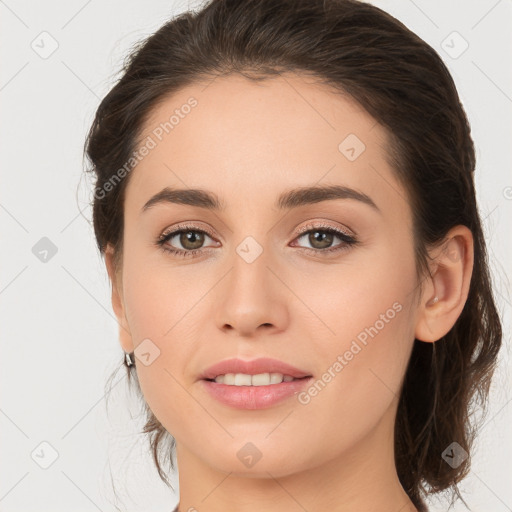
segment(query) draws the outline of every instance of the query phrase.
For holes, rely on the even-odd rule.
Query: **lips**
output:
[[[208,368],[200,375],[199,380],[211,380],[220,375],[224,375],[230,373],[240,373],[254,375],[265,373],[280,373],[284,375],[289,375],[297,379],[313,376],[310,373],[278,360],[269,358],[260,358],[249,361],[245,361],[237,358],[233,358],[219,362]]]

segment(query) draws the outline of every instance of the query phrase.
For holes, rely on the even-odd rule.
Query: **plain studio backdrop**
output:
[[[143,423],[136,400],[127,393],[122,370],[113,383],[108,416],[105,405],[105,381],[121,359],[117,325],[110,304],[110,288],[104,265],[96,248],[88,203],[91,197],[90,182],[83,177],[82,145],[99,102],[112,86],[127,52],[136,41],[154,32],[173,15],[197,4],[164,0],[148,2],[120,0],[105,2],[87,0],[32,2],[1,0],[1,102],[2,178],[0,190],[1,247],[0,301],[1,327],[1,383],[0,428],[1,433],[0,510],[6,512],[114,511],[116,489],[122,511],[171,511],[178,498],[158,478],[144,437],[136,433]],[[510,304],[512,189],[511,163],[512,59],[512,5],[510,0],[446,1],[438,0],[375,0],[374,4],[391,13],[434,48],[449,67],[470,121],[477,154],[476,180],[478,199],[488,245],[498,306],[503,318],[504,345],[492,389],[488,419],[477,441],[471,474],[460,486],[473,511],[503,512],[512,510],[512,401],[510,369]],[[431,511],[446,511],[446,503],[433,501]],[[454,508],[455,512],[467,510],[461,502]]]

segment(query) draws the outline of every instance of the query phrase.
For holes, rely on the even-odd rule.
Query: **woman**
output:
[[[118,83],[100,103],[85,147],[96,181],[93,208],[95,234],[112,283],[112,305],[119,322],[127,374],[142,394],[148,416],[145,427],[159,474],[168,483],[160,458],[179,465],[180,511],[331,510],[427,511],[426,496],[449,488],[459,495],[456,484],[468,473],[476,426],[469,423],[471,398],[485,399],[501,342],[501,324],[493,299],[474,185],[475,154],[469,126],[451,76],[435,51],[397,20],[376,7],[353,0],[263,0],[255,1],[211,0],[197,12],[185,12],[164,25],[133,52]]]

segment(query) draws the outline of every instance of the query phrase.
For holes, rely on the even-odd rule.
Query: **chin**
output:
[[[224,445],[224,449],[219,453],[208,453],[208,462],[220,471],[250,478],[255,478],[284,477],[302,470],[304,461],[297,461],[297,448],[290,446],[288,450],[281,444],[274,444],[267,439],[259,441],[256,437],[254,442],[248,441],[248,437],[244,436],[243,440],[231,439],[228,445]],[[302,458],[306,454],[302,453]]]

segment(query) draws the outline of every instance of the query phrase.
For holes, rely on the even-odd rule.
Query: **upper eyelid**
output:
[[[355,234],[351,230],[337,226],[334,226],[323,221],[315,221],[320,224],[315,224],[315,222],[313,221],[299,228],[297,235],[300,236],[310,231],[315,229],[320,230],[332,230],[340,233],[346,236],[351,237],[355,237]]]
[[[298,236],[308,232],[309,230],[316,229],[330,229],[338,231],[347,236],[353,237],[356,235],[350,229],[330,224],[323,220],[317,221],[310,221],[302,227],[298,229],[297,234]],[[163,238],[170,234],[186,230],[192,230],[203,231],[212,238],[216,238],[210,229],[201,226],[197,226],[193,224],[189,224],[185,222],[164,230],[159,237]]]
[[[193,231],[202,231],[212,238],[214,238],[214,236],[209,229],[191,224],[182,223],[178,225],[171,228],[166,228],[159,237],[164,238],[171,234],[176,234],[182,231],[190,230]]]

